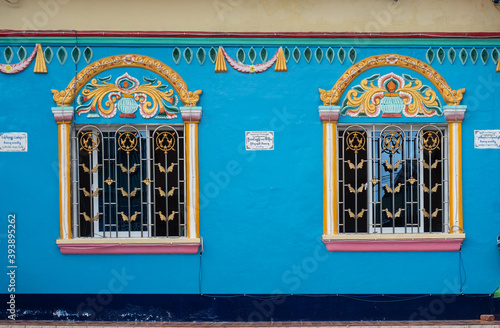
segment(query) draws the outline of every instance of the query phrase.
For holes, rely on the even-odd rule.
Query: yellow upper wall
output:
[[[400,0],[396,2],[392,0],[181,0],[175,1],[159,0],[12,0],[0,0],[0,29],[23,30],[111,30],[134,31],[197,31],[220,32],[362,32],[366,33],[389,32],[500,32],[500,7],[495,7],[491,0]]]

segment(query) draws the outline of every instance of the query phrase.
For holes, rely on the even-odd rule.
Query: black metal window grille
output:
[[[339,125],[338,134],[339,153],[338,166],[338,233],[444,233],[449,232],[448,210],[449,212],[448,143],[446,126],[406,124],[407,125]]]
[[[72,231],[75,237],[125,238],[130,237],[186,237],[185,146],[183,125],[87,125],[75,128],[71,143],[72,156]]]

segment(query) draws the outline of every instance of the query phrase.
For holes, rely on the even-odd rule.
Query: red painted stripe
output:
[[[333,38],[419,38],[476,39],[500,39],[500,32],[476,32],[472,33],[464,32],[452,33],[440,32],[418,33],[335,33],[306,32],[308,33],[284,32],[190,32],[140,31],[74,31],[68,30],[46,31],[0,30],[0,37],[105,37],[136,37],[140,38],[151,37],[156,37],[173,38],[177,37],[190,38],[200,37],[207,38]]]

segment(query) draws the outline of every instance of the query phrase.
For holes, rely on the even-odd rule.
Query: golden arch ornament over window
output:
[[[348,115],[354,117],[392,117],[422,117],[443,116],[442,107],[436,92],[419,80],[407,74],[398,75],[393,73],[383,75],[377,74],[361,81],[361,84],[353,87],[347,92],[346,97],[342,105],[341,115]]]
[[[365,58],[352,66],[339,78],[331,90],[319,89],[321,101],[324,103],[324,106],[336,106],[339,102],[344,92],[353,80],[362,73],[370,69],[377,67],[395,66],[412,70],[428,78],[430,82],[434,85],[447,104],[456,106],[460,105],[465,89],[453,90],[446,81],[434,68],[415,58],[396,54],[384,54]]]

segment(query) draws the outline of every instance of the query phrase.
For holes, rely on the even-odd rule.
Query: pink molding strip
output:
[[[333,121],[337,122],[339,120],[340,106],[320,106],[319,109],[320,120],[324,122],[328,122]]]
[[[55,121],[58,122],[71,123],[73,119],[74,115],[74,111],[73,107],[52,107],[52,112],[54,116]]]
[[[62,254],[194,254],[198,253],[200,243],[186,244],[143,244],[135,243],[131,244],[117,243],[93,244],[84,243],[80,244],[58,244],[59,247]]]
[[[337,252],[435,252],[456,251],[460,250],[463,239],[429,239],[407,240],[403,239],[399,240],[323,240],[326,246],[328,251]]]
[[[496,39],[500,38],[500,33],[496,32],[431,32],[398,32],[360,33],[352,32],[348,33],[344,32],[216,32],[194,31],[111,31],[96,30],[94,31],[82,30],[77,31],[59,30],[40,30],[36,31],[20,30],[1,30],[0,37],[63,37],[67,36],[74,37],[133,37],[137,38],[154,37],[174,37],[185,38],[192,37],[215,38],[437,38],[454,39],[458,38],[469,39]]]

